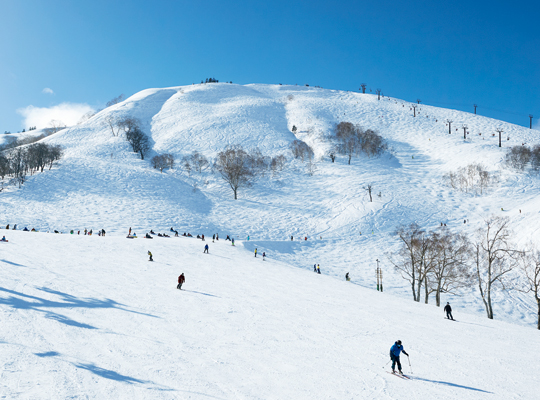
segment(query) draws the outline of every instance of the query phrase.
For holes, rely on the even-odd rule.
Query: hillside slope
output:
[[[0,396],[12,399],[70,398],[75,399],[286,399],[534,399],[537,394],[537,355],[532,349],[540,348],[540,339],[535,330],[456,311],[457,322],[444,320],[442,310],[296,268],[275,260],[256,258],[239,241],[235,247],[222,240],[210,244],[210,254],[203,254],[203,242],[193,238],[126,239],[118,236],[106,237],[9,232],[10,243],[2,243],[0,286],[0,358],[2,362]],[[403,356],[404,371],[412,377],[411,382],[386,374],[389,348],[399,338],[409,354],[413,372]],[[187,276],[183,291],[175,290],[176,278],[182,271]],[[146,251],[152,250],[155,262],[147,262]]]
[[[220,83],[145,90],[114,106],[107,108],[85,123],[62,131],[43,140],[65,146],[66,153],[58,168],[32,177],[20,190],[11,190],[0,195],[0,221],[44,230],[97,229],[105,228],[109,234],[124,234],[130,226],[138,232],[157,231],[173,227],[181,232],[230,235],[242,240],[250,236],[249,251],[255,247],[288,264],[307,269],[319,262],[324,273],[341,279],[349,271],[355,283],[373,288],[376,259],[381,259],[387,291],[410,298],[408,285],[392,268],[386,256],[398,248],[393,233],[397,226],[414,222],[429,230],[445,223],[453,229],[473,233],[490,214],[510,216],[517,243],[522,244],[535,237],[540,223],[538,202],[539,186],[537,176],[515,173],[504,168],[502,162],[507,146],[538,143],[538,132],[473,114],[420,105],[414,118],[410,103],[386,97],[305,87],[272,85],[236,85]],[[207,171],[188,175],[178,162],[175,169],[162,174],[150,168],[148,159],[157,153],[170,152],[178,159],[196,150],[211,158],[229,144],[241,144],[246,148],[258,147],[266,155],[286,154],[290,158],[289,145],[296,137],[311,145],[319,158],[325,155],[330,146],[325,138],[339,121],[350,121],[377,130],[388,140],[391,151],[377,159],[355,158],[350,166],[342,156],[334,163],[320,159],[315,176],[309,176],[301,162],[293,161],[278,177],[262,177],[252,188],[240,190],[238,201],[233,201],[231,190],[218,176]],[[492,172],[500,172],[500,181],[487,195],[476,197],[454,191],[443,184],[442,174],[473,162],[481,162]],[[144,162],[131,152],[123,137],[113,137],[105,121],[108,116],[134,116],[140,119],[153,149]],[[536,317],[535,304],[529,296],[515,293],[495,293],[495,316],[534,325]],[[459,297],[443,299],[481,315],[485,312],[473,287]],[[503,148],[498,148],[498,138],[491,136],[499,126],[504,129]],[[364,188],[366,184],[372,184],[376,195],[370,203]],[[465,123],[470,135],[464,141],[461,127]],[[446,119],[453,121],[451,135],[445,123]],[[307,241],[289,241],[291,234],[296,239],[308,237]],[[295,136],[291,131],[293,124],[299,128]]]

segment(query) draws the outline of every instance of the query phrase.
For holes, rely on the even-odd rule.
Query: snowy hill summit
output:
[[[348,271],[353,284],[376,289],[376,267],[382,268],[385,291],[412,302],[411,284],[393,266],[401,244],[396,229],[415,223],[425,231],[435,231],[442,226],[471,238],[490,216],[509,218],[510,239],[517,250],[535,238],[539,226],[538,177],[527,169],[510,168],[505,160],[509,147],[538,145],[539,132],[478,115],[403,101],[395,98],[302,86],[215,83],[145,90],[103,110],[85,122],[46,137],[42,142],[62,146],[65,154],[53,169],[31,176],[20,189],[8,188],[1,193],[0,221],[44,232],[57,230],[61,232],[105,229],[108,235],[124,237],[129,226],[140,235],[153,230],[167,233],[171,227],[182,233],[211,235],[215,233],[245,241],[243,249],[267,253],[272,259],[307,270],[319,263],[323,274],[342,280]],[[257,148],[266,161],[285,156],[284,166],[258,173],[250,187],[239,187],[238,200],[213,165],[227,146],[239,146],[251,153]],[[494,317],[535,327],[537,319],[536,303],[530,293],[498,290],[495,284],[492,294]],[[350,163],[345,150],[336,152],[336,125],[344,122],[379,134],[387,145],[377,157],[353,150]],[[442,294],[441,302],[451,301],[456,309],[483,316],[486,312],[473,275],[467,284]],[[143,161],[126,140],[126,119],[134,118],[148,145]],[[174,167],[161,170],[152,167],[153,156],[168,154],[175,159]],[[290,147],[298,142],[307,145],[314,156],[294,158]],[[186,165],[184,161],[196,152],[203,162]],[[508,274],[514,282],[521,282],[518,274]],[[430,293],[429,303],[434,303],[434,295]]]

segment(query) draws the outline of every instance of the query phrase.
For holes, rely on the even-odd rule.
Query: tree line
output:
[[[513,234],[509,226],[509,218],[493,216],[484,221],[483,226],[477,230],[473,236],[469,238],[466,234],[453,232],[444,226],[432,231],[426,231],[414,223],[407,226],[401,226],[394,232],[401,242],[397,255],[387,255],[395,269],[409,282],[414,301],[420,302],[423,295],[426,305],[430,295],[434,294],[436,305],[441,306],[441,293],[457,294],[460,289],[477,287],[488,318],[493,320],[493,293],[499,290],[517,290],[527,293],[532,293],[537,303],[538,315],[537,326],[540,330],[540,252],[531,245],[524,249],[518,249],[511,239]],[[516,272],[519,278],[516,282]]]
[[[27,146],[20,146],[1,151],[0,154],[0,170],[1,186],[0,190],[4,189],[4,182],[5,178],[9,178],[7,184],[18,184],[19,188],[27,179],[28,174],[32,175],[37,172],[43,172],[46,167],[50,170],[55,162],[59,160],[63,154],[63,148],[59,145],[51,145],[44,143],[37,143]]]

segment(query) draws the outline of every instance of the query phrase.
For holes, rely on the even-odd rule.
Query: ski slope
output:
[[[492,214],[510,217],[516,243],[522,245],[537,237],[540,224],[538,176],[506,170],[503,164],[506,147],[538,144],[539,132],[474,114],[417,104],[417,117],[413,116],[412,104],[401,100],[373,95],[288,85],[241,85],[216,83],[210,84],[144,90],[117,104],[102,111],[85,123],[61,131],[43,141],[63,145],[67,152],[58,167],[30,178],[21,189],[11,188],[0,194],[0,223],[32,227],[42,231],[103,228],[111,235],[124,236],[130,226],[138,233],[168,230],[171,226],[183,233],[231,235],[237,239],[252,239],[244,245],[250,252],[256,247],[277,260],[308,271],[317,262],[324,274],[341,280],[348,271],[354,284],[374,289],[376,260],[381,260],[386,291],[407,301],[411,300],[409,285],[393,269],[387,258],[398,246],[393,232],[400,225],[415,222],[426,229],[434,229],[443,222],[453,229],[471,234]],[[298,138],[312,146],[318,158],[317,171],[312,177],[308,175],[304,164],[295,159],[279,176],[260,178],[252,188],[240,190],[237,202],[226,184],[209,170],[188,175],[179,162],[182,156],[198,151],[211,158],[230,144],[241,144],[247,149],[258,147],[266,156],[285,154],[290,160],[289,143]],[[349,166],[345,157],[339,157],[335,163],[323,157],[331,147],[325,138],[339,121],[348,121],[376,130],[387,139],[391,150],[378,159],[357,158]],[[500,174],[499,183],[486,195],[478,197],[454,191],[443,184],[442,174],[473,162],[481,162],[492,172]],[[495,292],[494,297],[495,318],[535,327],[537,306],[531,296],[515,292]],[[114,137],[106,123],[109,116],[134,116],[139,118],[153,148],[145,161],[138,159],[122,137]],[[482,316],[486,313],[474,286],[457,296],[444,298],[459,309]],[[152,155],[166,152],[176,156],[177,166],[162,173],[149,167]],[[503,128],[503,148],[498,148],[498,137],[492,136],[497,128]],[[363,187],[372,183],[375,196],[371,203]],[[463,139],[463,123],[469,132],[467,140]],[[450,135],[446,120],[453,121]],[[299,128],[295,135],[291,132],[293,124]]]
[[[0,275],[0,354],[1,363],[0,396],[7,399],[378,399],[537,399],[537,354],[540,338],[534,329],[478,316],[455,309],[456,322],[445,320],[441,308],[419,304],[387,292],[381,293],[355,284],[291,266],[271,258],[255,258],[244,242],[207,241],[211,253],[203,254],[203,242],[194,238],[127,239],[121,236],[78,236],[1,230],[11,241],[1,244]],[[403,368],[412,378],[409,382],[388,374],[389,347],[399,338],[410,355],[412,374],[406,357],[402,356]],[[177,278],[182,271],[187,276],[183,291],[175,290]],[[147,250],[152,251],[155,262],[147,262]]]

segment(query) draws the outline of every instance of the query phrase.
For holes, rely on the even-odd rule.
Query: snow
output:
[[[442,300],[451,302],[458,322],[445,321],[441,308],[413,302],[408,283],[393,269],[387,257],[397,250],[396,227],[413,222],[432,230],[442,223],[471,235],[491,214],[510,217],[516,244],[521,246],[538,235],[538,176],[507,170],[502,163],[508,146],[538,143],[538,131],[455,110],[419,105],[415,118],[408,102],[387,97],[298,86],[213,84],[143,90],[86,121],[42,140],[65,147],[65,156],[54,169],[32,176],[21,189],[10,188],[0,193],[0,223],[39,229],[40,233],[5,232],[11,242],[2,245],[0,309],[4,316],[1,334],[3,362],[2,393],[8,398],[355,398],[535,398],[532,387],[535,360],[530,349],[538,348],[535,300],[527,293],[497,291],[493,297],[496,321],[487,320],[475,286],[455,296],[445,295]],[[241,189],[236,202],[228,185],[209,170],[189,175],[181,167],[180,158],[196,150],[211,158],[231,143],[259,149],[267,156],[284,154],[290,159],[289,144],[298,137],[313,147],[318,159],[316,174],[309,176],[300,161],[291,162],[279,176],[260,178],[252,188]],[[321,157],[330,149],[325,137],[339,121],[349,121],[376,130],[388,140],[391,151],[379,158],[337,159],[335,163]],[[500,175],[500,181],[488,194],[478,197],[454,191],[443,184],[442,174],[477,161]],[[122,137],[114,137],[105,122],[107,117],[136,116],[150,139],[152,152],[140,161]],[[411,353],[416,380],[405,383],[383,371],[390,345],[399,337]],[[129,227],[139,234],[168,231],[171,226],[182,232],[210,236],[218,231],[222,239],[205,256],[197,239],[124,239]],[[152,155],[174,153],[177,167],[160,173],[149,166]],[[70,229],[106,229],[106,238],[65,235]],[[384,294],[374,291],[376,259],[384,271]],[[187,275],[186,292],[174,290],[176,278],[182,270]],[[269,254],[268,264],[253,259],[253,249]],[[496,128],[504,129],[502,149],[493,135]],[[237,248],[221,242],[227,234],[237,238]],[[373,203],[363,188],[367,183],[375,187]],[[149,241],[156,263],[145,262]],[[313,263],[321,264],[322,276],[311,273]],[[470,133],[464,141],[462,124],[467,124]],[[57,228],[64,235],[44,234]],[[347,271],[353,282],[342,282]],[[452,119],[452,135],[445,122]]]
[[[235,247],[221,239],[214,244],[209,239],[210,254],[203,254],[204,243],[194,238],[127,239],[121,236],[92,236],[4,231],[11,242],[2,244],[0,299],[0,351],[2,362],[0,393],[3,398],[228,399],[272,399],[295,398],[318,399],[499,399],[536,398],[537,356],[540,340],[536,330],[455,310],[456,323],[443,318],[442,309],[413,302],[387,292],[382,293],[348,282],[296,268],[270,258],[265,261],[246,250],[245,242],[237,241]],[[400,338],[410,356],[412,374],[406,357],[402,355],[403,370],[413,378],[407,382],[388,374],[389,347]],[[187,276],[183,291],[175,290],[177,278],[182,271]],[[147,250],[152,251],[155,262],[147,261]]]

